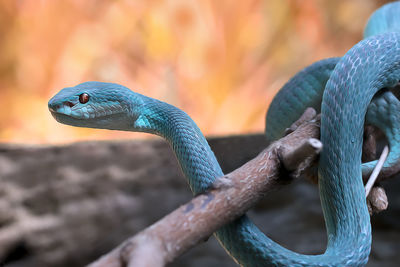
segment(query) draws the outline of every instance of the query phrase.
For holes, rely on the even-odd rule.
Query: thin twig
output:
[[[366,196],[368,196],[373,185],[374,185],[377,178],[379,174],[388,155],[389,151],[389,150],[388,146],[385,146],[379,159],[373,171],[370,176],[366,185],[365,186]]]

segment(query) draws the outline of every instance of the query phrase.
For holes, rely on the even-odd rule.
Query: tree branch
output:
[[[286,176],[279,176],[283,168],[282,162],[285,162],[285,167],[289,170],[295,170],[300,166],[306,168],[303,163],[312,158],[320,151],[321,145],[318,140],[309,138],[318,138],[319,132],[319,121],[317,120],[300,125],[296,131],[272,144],[255,158],[236,170],[218,179],[213,189],[192,199],[189,203],[180,207],[151,226],[129,239],[109,253],[90,265],[96,267],[109,266],[113,267],[126,266],[163,266],[173,260],[187,250],[206,239],[219,228],[242,215],[264,197],[267,192],[279,185],[286,184],[292,180]],[[306,148],[306,153],[302,150]]]
[[[188,203],[180,207],[149,227],[127,240],[110,252],[88,266],[94,267],[153,266],[162,266],[171,262],[186,251],[207,239],[214,232],[222,226],[234,220],[242,215],[264,197],[266,193],[278,186],[289,183],[315,164],[315,160],[323,147],[319,139],[320,116],[315,116],[315,111],[307,110],[299,120],[293,124],[288,131],[288,135],[273,143],[256,157],[231,173],[217,179],[211,190],[194,198]],[[386,194],[382,188],[373,187],[368,202],[369,208],[374,211],[381,210],[387,206]],[[282,172],[288,173],[291,175],[282,175]]]

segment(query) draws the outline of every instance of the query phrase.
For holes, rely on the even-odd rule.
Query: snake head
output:
[[[133,110],[132,103],[135,98],[133,92],[127,88],[113,83],[91,82],[86,82],[76,86],[64,88],[52,98],[49,100],[48,107],[52,115],[58,122],[69,125],[81,127],[97,128],[119,130],[125,130],[130,128],[130,124],[136,120],[137,116]]]

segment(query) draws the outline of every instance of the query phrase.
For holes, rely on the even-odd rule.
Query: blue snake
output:
[[[371,35],[354,46],[341,58],[316,63],[298,74],[287,85],[289,96],[283,99],[292,99],[297,88],[304,88],[303,93],[308,91],[306,76],[314,77],[311,87],[324,92],[316,102],[321,101],[321,138],[324,148],[320,156],[318,168],[320,197],[325,219],[328,237],[327,249],[323,255],[305,255],[290,251],[276,243],[263,234],[245,215],[219,229],[214,235],[238,264],[245,266],[362,266],[367,263],[371,244],[371,231],[370,220],[365,201],[365,193],[362,180],[361,158],[364,122],[368,107],[375,109],[377,115],[384,117],[379,105],[395,101],[384,93],[375,102],[375,106],[369,105],[373,97],[380,89],[393,87],[400,80],[400,34],[385,27],[379,28],[382,10],[389,8],[383,7],[372,15],[379,17],[377,22],[370,22],[366,32]],[[171,144],[192,191],[197,194],[207,191],[217,178],[223,175],[221,168],[201,131],[186,113],[171,105],[134,92],[124,86],[112,83],[86,82],[76,86],[64,88],[49,101],[49,109],[56,121],[73,126],[153,133],[163,137]],[[296,119],[308,104],[303,105],[293,115],[283,114],[278,119],[290,125],[291,115]],[[279,138],[280,125],[267,126],[267,134],[271,132],[273,138]],[[378,127],[391,128],[384,123],[395,121],[391,119],[379,120]],[[268,123],[272,122],[274,99],[267,117]],[[319,77],[321,70],[325,75],[323,79]],[[398,2],[393,7],[400,11]],[[324,70],[326,65],[330,65],[329,70]],[[389,22],[390,26],[397,22]],[[386,134],[392,131],[384,130]]]

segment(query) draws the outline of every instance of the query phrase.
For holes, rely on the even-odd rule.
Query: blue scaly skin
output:
[[[321,140],[324,145],[319,164],[319,187],[328,235],[328,244],[325,253],[321,255],[303,255],[287,250],[267,237],[245,216],[221,228],[215,235],[231,256],[242,266],[362,266],[367,263],[371,242],[371,233],[369,217],[365,201],[365,194],[361,176],[361,151],[364,120],[368,105],[376,92],[381,88],[390,87],[396,84],[400,77],[400,35],[396,33],[387,33],[363,40],[338,61],[329,78],[323,97],[321,112]],[[148,132],[163,136],[170,142],[191,188],[194,193],[201,193],[208,189],[217,177],[222,176],[222,172],[213,153],[197,126],[184,112],[168,104],[135,93],[123,86],[109,83],[88,82],[72,87],[63,89],[49,101],[49,109],[57,121],[74,126]]]

